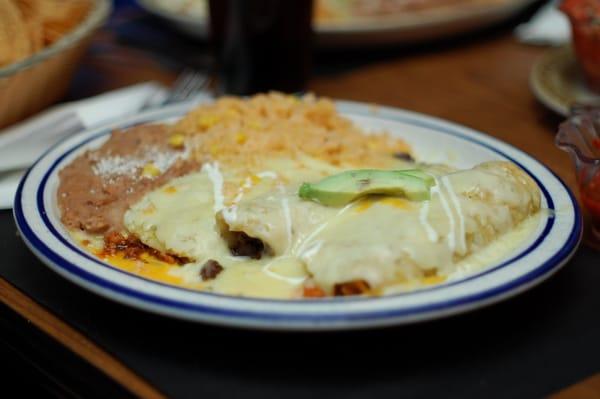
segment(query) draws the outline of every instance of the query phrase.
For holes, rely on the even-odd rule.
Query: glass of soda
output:
[[[211,40],[217,60],[220,91],[225,94],[246,95],[274,90],[290,93],[299,92],[305,90],[311,67],[313,34],[311,25],[313,5],[312,0],[209,0]]]

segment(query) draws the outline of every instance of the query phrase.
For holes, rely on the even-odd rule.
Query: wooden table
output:
[[[541,106],[528,88],[529,70],[545,49],[519,44],[509,33],[481,41],[469,42],[457,47],[451,47],[436,51],[402,55],[333,77],[316,78],[311,83],[311,89],[321,95],[370,102],[403,108],[444,118],[490,134],[524,150],[551,168],[574,189],[576,188],[572,166],[566,154],[555,147],[553,141],[559,118]]]
[[[375,54],[359,53],[320,53],[317,58],[317,73],[310,83],[310,90],[321,95],[400,107],[445,118],[490,134],[523,149],[550,167],[576,192],[572,168],[568,156],[553,145],[553,138],[560,119],[538,104],[528,88],[529,69],[545,49],[518,44],[510,33],[510,26],[505,26],[468,39],[464,38],[441,44],[400,49],[378,50]],[[113,345],[113,354],[85,332],[91,320],[73,320],[70,316],[86,314],[73,303],[62,302],[57,293],[67,291],[84,302],[91,313],[106,310],[120,315],[112,328],[135,329],[137,325],[150,325],[160,319],[97,298],[54,276],[35,261],[9,231],[4,231],[3,242],[5,252],[14,245],[21,246],[7,261],[16,262],[24,267],[36,263],[33,270],[41,276],[39,281],[25,283],[4,275],[0,279],[0,319],[5,321],[5,329],[13,329],[13,338],[5,330],[3,341],[12,349],[11,356],[25,358],[22,364],[48,370],[57,369],[55,375],[50,371],[41,372],[44,384],[64,394],[65,383],[91,397],[130,395],[161,398],[166,393],[125,363]],[[152,78],[169,84],[177,72],[143,53],[114,48],[91,52],[85,61],[71,94],[76,97]],[[544,295],[551,296],[554,288],[561,295],[569,295],[569,279],[575,278],[565,272],[551,280],[555,286],[536,289],[522,303],[512,299],[509,304],[496,306],[485,315],[461,316],[457,321],[434,322],[434,327],[417,327],[398,333],[435,340],[437,329],[452,331],[457,335],[472,333],[462,330],[481,321],[493,325],[498,317],[511,320],[522,306],[525,312],[536,308]],[[553,383],[542,384],[543,378],[535,380],[543,387],[537,390],[521,381],[522,389],[502,390],[490,383],[489,390],[500,392],[547,394],[600,370],[600,357],[575,372],[566,371]],[[244,334],[205,327],[201,334],[225,336],[255,342],[286,341],[257,333]],[[185,337],[199,333],[201,327],[171,321],[171,327]],[[560,398],[589,397],[580,392],[598,394],[598,383],[592,380],[590,387]],[[532,345],[535,327],[530,335],[518,334],[512,345]],[[37,340],[54,349],[25,350],[28,344]],[[384,334],[388,339],[392,332],[352,335],[352,340]],[[599,257],[587,248],[586,262],[594,263]],[[65,370],[48,358],[55,356],[68,364]],[[11,216],[5,212],[0,220],[0,226],[8,226]],[[461,390],[461,396],[477,396],[478,389]],[[516,314],[513,318],[526,325],[528,316]],[[96,382],[94,390],[86,391],[87,378]],[[107,34],[98,35],[98,47],[105,45]],[[485,384],[473,370],[473,384]],[[72,375],[54,386],[51,381],[65,375]],[[364,361],[364,354],[355,354],[355,361]],[[21,332],[27,342],[16,343]],[[452,367],[448,359],[441,359],[447,367]],[[29,294],[38,289],[39,298]],[[541,323],[551,323],[550,319],[542,318]],[[501,359],[506,354],[493,352]],[[223,367],[222,362],[217,362],[216,368]],[[125,64],[113,61],[126,59]],[[462,352],[453,350],[454,357]],[[250,366],[246,373],[253,374]],[[338,340],[329,336],[325,340]]]

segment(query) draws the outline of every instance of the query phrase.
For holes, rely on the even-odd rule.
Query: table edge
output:
[[[101,348],[88,338],[40,305],[6,280],[0,276],[0,301],[32,323],[34,326],[83,359],[136,396],[145,398],[162,399],[166,396],[110,354]]]

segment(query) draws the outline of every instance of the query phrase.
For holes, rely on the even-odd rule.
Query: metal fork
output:
[[[189,69],[184,69],[177,77],[167,93],[159,93],[147,99],[145,103],[141,107],[139,111],[141,111],[161,106],[185,101],[195,97],[209,86],[211,80],[208,74],[205,74],[195,70]]]
[[[182,102],[195,96],[206,88],[210,82],[209,75],[190,69],[187,69],[180,73],[173,84],[168,96],[164,101],[163,104],[169,104],[177,102]]]

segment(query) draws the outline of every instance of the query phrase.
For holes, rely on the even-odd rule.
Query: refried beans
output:
[[[166,125],[138,125],[125,131],[114,131],[108,141],[96,150],[87,151],[59,172],[60,182],[57,193],[62,222],[71,229],[77,229],[93,234],[104,234],[124,231],[123,217],[128,208],[150,191],[165,184],[172,179],[189,173],[199,168],[200,164],[189,157],[185,148],[174,148],[169,145],[170,131]]]

